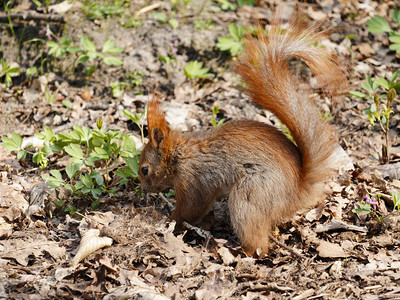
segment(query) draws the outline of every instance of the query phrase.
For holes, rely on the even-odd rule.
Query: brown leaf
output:
[[[346,255],[342,248],[337,244],[332,243],[324,241],[321,241],[319,246],[317,248],[318,253],[319,251],[319,256],[322,257],[336,258],[337,257],[346,257]]]

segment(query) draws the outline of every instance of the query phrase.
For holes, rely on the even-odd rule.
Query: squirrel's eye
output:
[[[148,173],[148,169],[149,171],[148,167],[142,167],[141,170],[142,173],[145,177]]]

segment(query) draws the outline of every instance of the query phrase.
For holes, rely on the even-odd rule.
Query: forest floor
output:
[[[140,193],[138,179],[112,184],[117,178],[115,171],[102,172],[104,165],[94,165],[104,184],[83,194],[68,192],[65,185],[71,156],[72,150],[48,154],[43,170],[33,162],[41,140],[34,135],[50,127],[55,135],[85,127],[94,129],[100,117],[104,128],[120,131],[133,139],[138,150],[143,146],[140,128],[146,119],[134,122],[122,112],[126,109],[139,118],[150,96],[156,89],[171,127],[185,131],[211,127],[214,120],[254,119],[281,127],[274,116],[253,106],[240,88],[238,78],[233,71],[231,54],[216,47],[220,37],[230,36],[228,27],[235,31],[233,23],[249,28],[252,24],[268,24],[280,2],[283,23],[299,12],[312,22],[319,21],[324,28],[335,28],[321,44],[336,51],[349,71],[350,90],[365,92],[361,86],[368,76],[390,80],[400,66],[400,55],[388,48],[392,44],[387,33],[370,34],[366,23],[376,14],[385,17],[394,32],[399,30],[399,15],[394,11],[396,1],[361,1],[321,0],[298,3],[294,1],[260,1],[259,5],[241,5],[252,1],[179,0],[159,2],[141,0],[52,2],[48,5],[35,6],[42,1],[5,1],[0,12],[0,58],[9,65],[17,68],[6,85],[5,64],[0,75],[0,137],[7,136],[18,143],[17,133],[23,138],[23,146],[32,145],[24,159],[18,160],[15,151],[11,153],[0,147],[0,298],[19,299],[63,298],[154,299],[400,299],[400,215],[394,206],[394,198],[400,187],[400,104],[394,101],[389,125],[390,164],[382,165],[382,149],[385,144],[385,136],[378,122],[372,127],[363,111],[373,104],[373,99],[351,97],[347,92],[332,100],[327,97],[304,66],[294,63],[294,72],[311,86],[312,97],[337,129],[340,145],[347,154],[350,166],[326,184],[327,198],[317,207],[300,213],[273,232],[278,242],[272,242],[268,255],[261,258],[247,257],[230,227],[226,199],[214,204],[214,221],[202,231],[195,226],[177,234],[170,219],[174,200],[173,191],[163,195]],[[188,79],[183,70],[189,61],[201,61],[212,77]],[[75,257],[80,244],[89,233],[95,235],[80,249],[107,245],[81,260]],[[57,169],[63,175],[59,188],[50,188],[41,176]],[[241,35],[230,38],[231,43],[241,48]],[[371,212],[361,214],[352,211],[361,207]],[[384,88],[374,86],[380,94],[386,94]],[[124,156],[115,160],[124,167]],[[75,184],[82,177],[76,176],[71,182]],[[377,204],[364,203],[369,198]],[[131,161],[135,168],[136,154]]]

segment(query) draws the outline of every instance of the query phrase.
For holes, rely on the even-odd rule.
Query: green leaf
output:
[[[366,98],[369,96],[361,92],[357,91],[351,91],[349,92],[352,96],[360,98]]]
[[[369,115],[371,112],[371,108],[370,107],[362,111],[362,114],[365,115]]]
[[[237,42],[241,41],[244,35],[244,27],[240,25],[239,27],[236,23],[231,23],[228,28],[231,35]]]
[[[122,147],[125,151],[133,153],[136,152],[136,146],[134,140],[130,137],[128,135],[124,134],[122,137]]]
[[[19,151],[17,154],[17,159],[20,160],[24,160],[26,158],[27,152],[26,150],[22,150],[24,151]]]
[[[111,40],[107,40],[103,45],[102,53],[103,52],[107,52],[112,49],[115,48],[116,44],[116,42]]]
[[[168,22],[170,26],[174,29],[178,28],[179,24],[179,22],[175,19],[173,18],[168,21]]]
[[[84,157],[83,152],[80,146],[81,145],[73,144],[69,144],[68,146],[64,147],[64,150],[70,155],[75,158],[79,159],[83,159]]]
[[[84,50],[77,46],[71,46],[67,48],[66,51],[70,53],[77,54],[75,53],[80,53],[84,52]]]
[[[70,164],[66,166],[66,172],[69,178],[72,179],[77,173],[77,172],[82,165],[82,163],[77,163],[73,164]]]
[[[123,65],[123,61],[122,60],[115,57],[108,56],[110,57],[106,57],[103,59],[104,63],[108,65],[119,66]]]
[[[73,104],[68,100],[64,99],[62,102],[63,105],[68,108],[71,109],[73,108]]]
[[[353,213],[362,214],[368,214],[372,211],[369,210],[363,209],[353,209],[352,211]]]
[[[395,51],[398,53],[400,53],[400,43],[398,44],[391,44],[389,47],[390,50]]]
[[[237,0],[237,3],[239,7],[242,7],[244,5],[254,6],[256,1],[254,0]]]
[[[5,137],[7,136],[2,137],[3,145],[2,145],[4,149],[10,152],[19,150],[21,148],[23,139],[22,138],[21,136],[15,133],[12,133],[12,137],[11,138]]]
[[[91,129],[87,127],[82,127],[78,125],[74,125],[73,128],[75,133],[76,132],[81,137],[81,141],[84,141],[85,143],[89,142],[92,137],[92,129]]]
[[[108,160],[110,158],[108,152],[104,149],[99,147],[95,147],[95,149],[94,149],[96,153],[98,158],[102,160]]]
[[[378,15],[375,15],[374,18],[371,19],[366,22],[368,27],[368,31],[372,33],[377,33],[390,32],[392,31],[391,28],[385,18],[382,17]]]
[[[387,90],[389,90],[389,83],[383,78],[379,77],[375,79],[375,82],[380,86],[386,89]]]
[[[134,178],[135,180],[138,176],[139,162],[138,157],[132,157],[134,158],[128,157],[126,158],[124,158],[124,159],[127,164],[128,169],[126,170],[130,177]]]
[[[36,75],[38,72],[37,68],[34,66],[29,68],[26,70],[26,75],[29,76]]]
[[[371,77],[369,76],[367,76],[366,81],[361,84],[362,88],[366,90],[366,91],[373,92],[375,91],[374,82],[373,82]]]
[[[42,178],[47,181],[48,181],[48,184],[49,188],[55,188],[63,185],[64,183],[61,173],[57,170],[50,170],[50,174],[52,175],[43,175]]]
[[[396,34],[391,35],[389,36],[389,40],[393,43],[400,43],[400,35]]]
[[[395,8],[393,14],[393,19],[400,27],[400,16],[399,9],[397,8]]]
[[[116,42],[111,40],[108,40],[104,43],[103,47],[102,52],[110,54],[119,54],[123,52],[124,50],[124,48],[118,47],[116,47]]]
[[[209,73],[207,73],[209,69],[210,68],[203,68],[203,64],[202,62],[194,61],[190,61],[190,62],[186,64],[184,68],[184,72],[187,78],[192,79],[200,78],[201,79],[212,77],[213,77],[213,74]]]
[[[389,47],[389,49],[398,52],[396,53],[400,53],[399,48],[400,50],[400,33],[396,32],[390,34],[389,39],[390,40],[392,44]]]
[[[96,189],[92,189],[91,192],[93,197],[97,199],[102,193],[102,190],[99,188],[94,188]],[[96,207],[95,205],[94,207]]]
[[[102,185],[104,182],[102,177],[99,173],[95,172],[94,171],[91,175],[91,178],[95,179],[95,180],[98,185]]]
[[[56,170],[50,170],[50,174],[54,177],[59,180],[62,180],[62,175],[60,171]]]
[[[82,47],[86,50],[90,52],[96,52],[96,48],[94,43],[87,37],[81,37],[80,44],[81,42]]]
[[[400,76],[400,71],[396,71],[392,76],[390,80],[390,83],[394,83],[396,79]]]
[[[77,63],[82,63],[86,62],[89,58],[89,56],[85,54],[81,54],[83,55],[80,55],[77,61],[79,62]]]
[[[394,209],[400,210],[400,193],[398,192],[396,192],[391,194],[394,205]]]
[[[217,48],[222,51],[230,51],[231,56],[235,56],[239,54],[244,48],[244,46],[242,42],[239,42],[234,40],[230,37],[221,37],[218,39],[218,43],[216,45]]]
[[[85,175],[81,175],[80,178],[81,181],[85,187],[89,188],[89,189],[93,187],[93,185],[92,178],[87,174],[83,174]]]
[[[150,13],[149,16],[154,19],[160,22],[165,23],[166,23],[168,18],[167,17],[165,14],[157,12],[152,12],[154,13]]]

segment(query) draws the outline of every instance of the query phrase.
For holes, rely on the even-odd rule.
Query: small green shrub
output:
[[[46,127],[43,132],[37,133],[36,137],[43,140],[43,147],[37,148],[30,146],[22,148],[22,137],[15,133],[8,137],[2,137],[3,148],[10,152],[17,152],[17,158],[21,160],[26,159],[28,154],[32,155],[32,161],[42,169],[49,168],[50,157],[69,155],[70,163],[65,167],[65,172],[61,170],[50,169],[49,174],[41,175],[48,183],[49,188],[63,187],[69,190],[74,194],[82,194],[97,199],[102,193],[115,193],[118,186],[125,184],[131,179],[136,179],[138,175],[138,165],[140,152],[136,148],[134,140],[126,134],[124,134],[117,130],[102,129],[102,122],[100,118],[96,123],[96,129],[75,125],[71,131],[54,134],[51,128]]]
[[[391,194],[392,199],[394,206],[393,211],[385,215],[379,212],[378,207],[378,202],[381,195],[379,194],[375,196],[368,194],[364,196],[362,201],[357,202],[357,207],[351,211],[356,214],[370,214],[376,219],[378,223],[383,223],[386,218],[390,215],[396,212],[400,214],[400,192],[396,192]]]
[[[0,78],[3,78],[3,82],[4,82],[7,88],[11,86],[12,82],[12,77],[14,77],[18,76],[21,72],[19,68],[19,67],[11,65],[8,64],[5,60],[1,59],[0,62],[1,63]]]
[[[184,69],[184,73],[187,78],[192,80],[193,81],[199,79],[203,80],[207,78],[210,78],[214,76],[212,73],[208,73],[209,69],[210,68],[203,68],[203,63],[198,61],[191,61],[185,65]]]
[[[111,1],[106,1],[102,3],[98,1],[84,1],[83,4],[82,9],[88,19],[90,20],[107,18],[113,16],[120,16],[124,13],[126,4],[129,4],[129,1],[123,0],[113,0]]]
[[[362,113],[368,116],[369,121],[372,126],[374,126],[376,121],[378,121],[381,128],[385,135],[385,145],[382,150],[382,159],[384,163],[389,163],[389,157],[390,144],[389,133],[389,126],[390,116],[393,112],[392,106],[395,101],[400,102],[396,98],[397,94],[400,90],[400,82],[396,82],[396,80],[400,75],[400,71],[396,71],[391,78],[390,81],[380,77],[376,77],[374,81],[369,75],[365,82],[361,86],[367,93],[356,91],[350,91],[350,94],[354,97],[369,99],[374,99],[373,103],[366,109]],[[378,92],[378,89],[384,89],[383,93]],[[381,100],[386,99],[385,103]]]
[[[367,25],[368,31],[375,34],[379,33],[383,33],[385,32],[389,34],[389,40],[391,43],[389,47],[389,49],[398,52],[396,53],[400,53],[400,31],[392,29],[386,19],[378,15],[375,15],[374,18],[370,19],[367,21]],[[399,27],[400,25],[400,16],[399,9],[395,8],[393,12],[393,21],[395,21]]]
[[[224,118],[219,120],[218,122],[216,121],[217,117],[218,114],[220,113],[218,105],[215,105],[212,110],[212,115],[211,122],[214,127],[218,127],[222,125],[225,121],[225,119]]]
[[[216,46],[220,51],[229,51],[232,57],[236,56],[242,52],[244,48],[243,39],[243,38],[245,34],[245,27],[241,25],[238,26],[236,23],[231,23],[228,28],[230,33],[230,36],[220,37]]]

